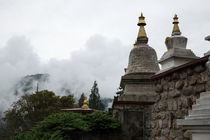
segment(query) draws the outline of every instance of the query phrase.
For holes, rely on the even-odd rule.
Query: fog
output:
[[[73,52],[69,59],[61,60],[52,59],[46,63],[41,62],[40,59],[34,51],[30,43],[30,40],[23,36],[16,36],[9,39],[5,46],[0,49],[0,77],[1,81],[0,86],[0,95],[1,93],[0,103],[1,109],[8,108],[12,102],[17,100],[19,96],[25,94],[23,93],[18,96],[14,95],[14,91],[13,87],[22,78],[27,75],[31,75],[39,73],[48,73],[50,76],[49,81],[44,85],[39,85],[44,89],[54,91],[58,95],[65,95],[60,89],[65,88],[70,89],[72,93],[77,97],[83,92],[87,95],[91,94],[89,93],[95,79],[98,83],[100,93],[102,97],[109,97],[113,98],[117,89],[119,85],[121,75],[124,73],[123,68],[127,65],[129,50],[130,48],[127,46],[123,46],[120,40],[114,39],[109,39],[100,35],[94,35],[85,43],[84,47],[79,50]]]

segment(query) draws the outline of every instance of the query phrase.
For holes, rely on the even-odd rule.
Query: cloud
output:
[[[137,23],[140,12],[144,12],[145,20],[147,24],[145,28],[149,39],[149,44],[157,50],[159,59],[167,49],[164,43],[165,38],[170,35],[173,27],[172,22],[174,14],[177,13],[179,18],[181,31],[183,35],[189,38],[188,45],[187,47],[194,50],[197,55],[202,56],[209,48],[209,43],[204,41],[204,37],[208,35],[210,31],[209,24],[210,20],[209,15],[210,7],[209,9],[210,1],[206,0],[200,1],[184,0],[177,0],[172,5],[170,0],[161,0],[157,1],[153,0],[149,0],[145,1],[141,0],[120,0],[108,1],[90,0],[86,1],[82,0],[31,0],[21,0],[17,1],[13,0],[0,1],[0,44],[4,43],[9,38],[14,35],[24,34],[31,39],[31,42],[34,46],[37,53],[41,58],[41,60],[49,60],[49,58],[55,58],[59,59],[68,58],[70,52],[82,47],[85,42],[94,34],[99,34],[113,38],[119,38],[123,43],[132,45],[137,36],[138,28]]]
[[[94,80],[98,81],[99,86],[101,95],[107,97],[112,97],[119,85],[120,77],[123,73],[123,69],[127,64],[129,52],[129,47],[122,45],[120,40],[107,39],[107,38],[100,35],[94,35],[88,40],[82,49],[73,52],[70,59],[64,60],[60,60],[52,59],[48,64],[45,71],[51,75],[51,81],[54,88],[56,83],[63,82],[68,86],[75,92],[81,94],[81,92],[89,93],[90,89],[92,86]]]
[[[116,39],[110,39],[100,35],[94,35],[89,39],[81,49],[74,51],[69,59],[61,60],[51,59],[49,62],[45,63],[40,62],[39,58],[33,49],[30,43],[30,40],[23,36],[16,36],[9,39],[6,45],[0,49],[0,80],[1,78],[0,89],[1,98],[0,105],[1,106],[0,110],[8,108],[12,102],[18,99],[18,97],[14,95],[13,87],[23,76],[39,73],[48,73],[50,76],[48,83],[43,86],[42,85],[43,89],[53,90],[57,95],[62,95],[64,94],[62,90],[64,88],[69,89],[76,95],[74,96],[79,96],[83,92],[88,95],[90,94],[90,90],[95,79],[98,83],[100,93],[102,97],[113,97],[117,88],[118,88],[120,80],[120,76],[124,73],[123,69],[127,66],[128,57],[130,48],[122,45],[121,41]]]
[[[23,36],[15,36],[13,37],[7,41],[6,46],[0,49],[0,93],[1,97],[0,106],[0,110],[6,106],[7,108],[11,103],[12,101],[16,100],[16,98],[12,93],[12,88],[20,78],[30,73],[31,74],[38,72],[39,68],[39,63],[40,65],[39,59],[35,53],[34,52],[30,44],[29,40],[28,40]]]

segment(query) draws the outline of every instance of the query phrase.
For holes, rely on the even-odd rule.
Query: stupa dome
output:
[[[139,16],[139,21],[137,25],[140,26],[139,32],[138,35],[137,40],[134,45],[134,47],[131,51],[130,53],[128,67],[126,70],[126,74],[144,73],[155,73],[159,71],[159,67],[157,59],[157,55],[154,49],[150,47],[147,43],[148,42],[148,38],[145,31],[144,26],[146,25],[143,14],[141,14],[140,18]]]

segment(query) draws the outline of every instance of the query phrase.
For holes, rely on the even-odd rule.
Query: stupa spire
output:
[[[137,46],[137,39],[133,45],[134,45],[134,48],[138,47]]]
[[[146,24],[144,19],[146,18],[142,15],[144,14],[142,12],[140,18],[139,16],[139,21],[137,25],[140,26],[137,38],[137,44],[142,43],[147,43],[148,41],[148,40],[144,27]]]
[[[88,109],[89,108],[87,104],[87,97],[85,97],[84,100],[83,104],[81,108],[84,109]]]
[[[181,35],[181,33],[178,25],[179,23],[177,15],[175,13],[173,20],[174,28],[173,26],[172,36],[177,35]]]

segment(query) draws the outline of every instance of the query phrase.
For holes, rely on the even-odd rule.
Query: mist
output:
[[[99,90],[101,97],[109,97],[113,98],[118,87],[119,87],[120,77],[124,72],[123,69],[127,66],[128,56],[130,48],[129,46],[123,46],[120,40],[114,39],[110,39],[100,35],[95,35],[90,37],[81,49],[79,49],[71,53],[71,58],[62,60],[51,59],[47,62],[41,62],[40,59],[33,49],[34,47],[30,44],[30,40],[23,36],[14,36],[8,40],[5,46],[1,46],[0,53],[0,77],[1,81],[0,86],[0,92],[1,96],[0,101],[0,110],[4,110],[11,106],[12,102],[16,101],[19,97],[26,93],[22,93],[18,95],[19,96],[14,95],[14,87],[23,77],[27,75],[42,74],[49,73],[49,80],[45,83],[40,83],[40,90],[46,90],[54,91],[58,95],[63,95],[67,94],[62,89],[70,89],[71,93],[76,97],[80,96],[80,94],[84,92],[87,96],[90,94],[90,90],[95,80],[98,82]],[[36,86],[36,81],[34,87],[31,93],[35,92]]]

